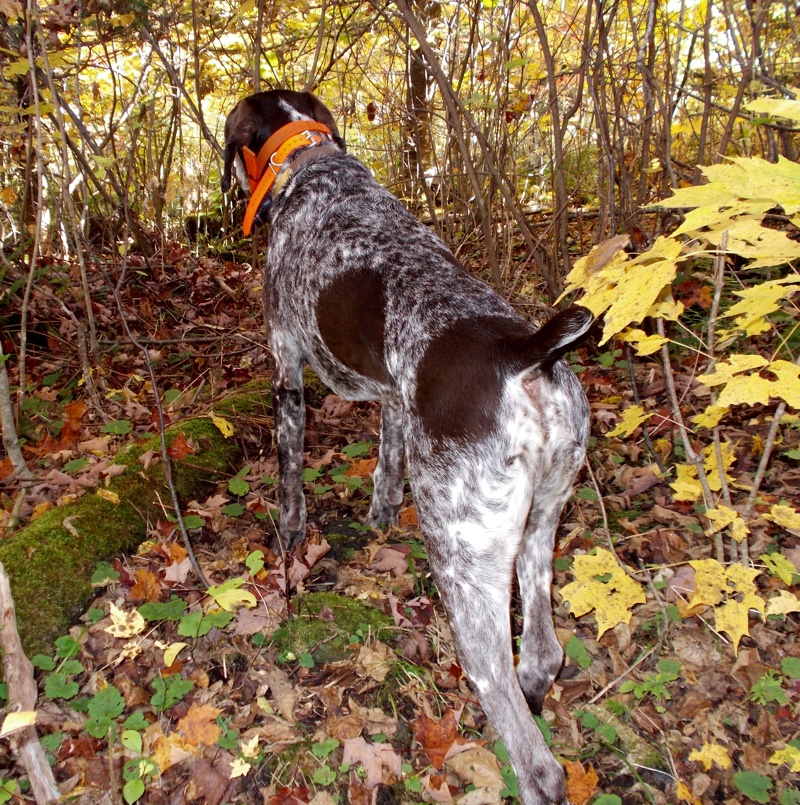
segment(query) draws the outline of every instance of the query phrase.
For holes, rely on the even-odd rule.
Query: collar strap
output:
[[[331,137],[331,129],[318,121],[300,120],[289,123],[280,129],[268,139],[257,155],[247,147],[243,148],[243,152],[251,193],[243,224],[243,230],[245,237],[249,235],[258,210],[267,194],[273,186],[284,162],[291,153],[300,148],[318,144]]]

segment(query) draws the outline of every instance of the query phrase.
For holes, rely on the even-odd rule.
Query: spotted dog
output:
[[[447,612],[460,662],[486,713],[506,743],[525,805],[562,802],[565,798],[564,774],[533,721],[563,660],[550,609],[551,563],[557,522],[585,453],[589,427],[588,404],[574,373],[560,358],[582,340],[593,321],[590,312],[575,306],[560,313],[538,330],[519,317],[488,285],[465,272],[444,244],[378,184],[362,164],[347,154],[329,111],[308,93],[270,91],[244,98],[229,116],[226,127],[225,183],[229,183],[236,157],[245,157],[251,187],[258,196],[249,220],[270,223],[263,292],[276,368],[272,383],[280,475],[280,537],[286,550],[305,538],[306,510],[301,486],[304,423],[302,365],[309,363],[322,380],[345,399],[382,401],[381,444],[368,523],[394,524],[403,498],[404,456],[433,575]],[[515,573],[525,617],[518,665],[515,671],[510,626],[510,598]],[[290,135],[301,139],[283,146],[281,130],[300,131],[304,123],[326,124],[318,131]],[[265,193],[258,189],[262,179],[271,186]]]

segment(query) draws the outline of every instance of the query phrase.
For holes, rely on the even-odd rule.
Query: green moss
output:
[[[272,415],[270,385],[267,381],[256,380],[246,384],[234,394],[213,405],[214,413],[223,416],[260,417]]]
[[[366,637],[366,631],[386,642],[394,640],[393,621],[381,611],[363,602],[332,593],[311,593],[294,600],[296,617],[279,628],[272,636],[272,642],[280,652],[290,651],[297,655],[311,653],[317,665],[340,661],[348,656],[352,636]],[[334,620],[322,620],[319,616],[324,606],[335,616]]]
[[[669,767],[666,760],[655,744],[641,737],[638,733],[602,704],[582,706],[582,709],[593,714],[603,723],[610,724],[616,729],[619,745],[630,762],[639,765],[667,771]]]
[[[303,372],[304,390],[304,397],[306,402],[311,406],[316,408],[320,407],[325,397],[332,393],[330,390],[309,367],[305,367]]]
[[[159,500],[169,501],[160,460],[156,459],[146,472],[137,459],[150,449],[160,454],[160,437],[154,437],[121,450],[114,462],[129,467],[107,487],[119,497],[120,503],[110,502],[90,491],[73,503],[52,509],[0,544],[0,559],[10,576],[21,639],[28,652],[46,651],[54,639],[64,633],[82,610],[91,592],[90,577],[96,564],[121,552],[134,550],[146,535],[146,522],[158,516]],[[181,433],[199,445],[199,451],[173,463],[175,485],[182,501],[201,496],[238,457],[239,448],[235,438],[225,438],[208,417],[189,420],[171,426],[167,432],[167,444],[171,443]]]

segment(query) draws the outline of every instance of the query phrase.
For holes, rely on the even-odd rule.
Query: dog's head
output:
[[[336,143],[344,150],[345,144],[339,133],[335,120],[325,105],[311,93],[282,90],[272,90],[251,95],[240,101],[226,119],[224,131],[225,136],[224,167],[221,185],[223,192],[230,188],[232,172],[237,154],[241,157],[242,149],[247,147],[256,154],[272,135],[288,123],[299,120],[313,120],[326,125],[330,130]]]

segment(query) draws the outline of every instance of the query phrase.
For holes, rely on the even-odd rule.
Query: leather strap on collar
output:
[[[249,235],[258,210],[267,194],[273,186],[283,164],[289,155],[297,149],[317,144],[331,138],[331,130],[323,124],[316,121],[299,120],[291,122],[272,135],[256,155],[246,146],[243,151],[251,193],[243,224],[243,230],[245,237]]]

